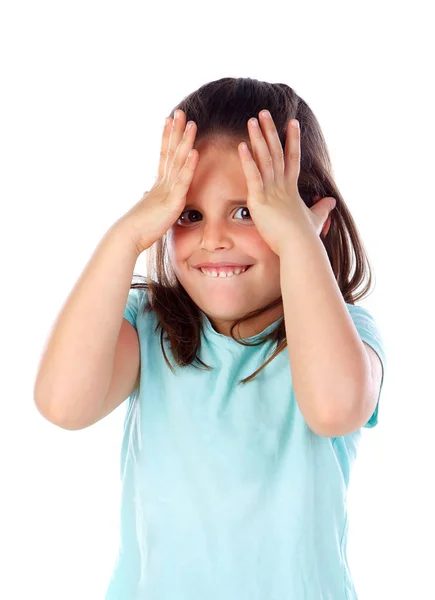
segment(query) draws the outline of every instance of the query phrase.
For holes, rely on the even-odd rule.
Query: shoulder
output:
[[[127,299],[126,305],[124,311],[124,318],[127,319],[137,330],[137,321],[140,320],[146,319],[146,315],[152,312],[152,309],[149,297],[149,293],[147,287],[136,287],[134,288],[130,288]]]

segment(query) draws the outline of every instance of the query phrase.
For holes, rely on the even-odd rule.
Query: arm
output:
[[[103,411],[103,405],[110,386],[116,348],[134,269],[139,253],[128,225],[122,220],[118,220],[103,237],[63,306],[52,328],[41,357],[34,386],[34,401],[40,413],[50,421],[68,428],[78,421],[90,421]]]
[[[371,375],[371,364],[369,356],[352,320],[332,271],[328,256],[320,238],[313,229],[298,223],[288,234],[285,250],[280,255],[281,286],[283,301],[285,325],[294,391],[300,409],[311,429],[320,435],[334,437],[355,431],[366,422],[374,409],[376,397]]]

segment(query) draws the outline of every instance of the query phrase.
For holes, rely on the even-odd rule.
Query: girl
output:
[[[375,427],[386,360],[383,343],[374,319],[365,308],[355,304],[371,286],[371,272],[354,221],[334,181],[328,152],[318,121],[306,103],[288,85],[226,78],[202,86],[173,109],[164,129],[157,182],[149,192],[110,228],[100,243],[63,308],[42,357],[35,387],[35,403],[45,418],[67,429],[82,429],[103,418],[128,398],[121,455],[121,543],[105,600],[352,600],[357,598],[346,556],[348,523],[345,497],[362,427]],[[149,249],[147,281],[131,283],[137,256]],[[355,290],[368,272],[368,283],[359,294]],[[352,277],[350,271],[353,256],[357,267]]]

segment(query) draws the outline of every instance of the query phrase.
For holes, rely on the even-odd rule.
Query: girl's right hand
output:
[[[191,183],[198,160],[199,152],[192,149],[196,133],[196,125],[193,121],[189,130],[185,128],[186,114],[181,110],[175,113],[176,119],[170,118],[164,129],[161,148],[158,175],[156,182],[150,191],[144,193],[142,199],[129,210],[120,220],[128,224],[139,254],[148,248],[156,241],[162,237],[180,216],[186,204],[186,196]],[[191,149],[193,153],[188,157]]]

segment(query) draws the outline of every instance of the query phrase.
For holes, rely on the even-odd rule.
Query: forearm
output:
[[[314,230],[304,225],[295,224],[288,236],[288,242],[280,255],[281,288],[282,292],[285,325],[293,386],[298,405],[308,424],[315,430],[321,429],[324,425],[350,413],[361,395],[358,390],[363,383],[370,366],[363,344],[354,325],[333,273],[326,251],[321,240]]]
[[[102,238],[63,306],[53,326],[41,357],[34,388],[34,399],[39,411],[48,418],[60,423],[71,419],[82,418],[85,412],[92,415],[103,401],[110,383],[116,346],[138,253],[135,245],[130,239],[128,230],[117,222]]]

